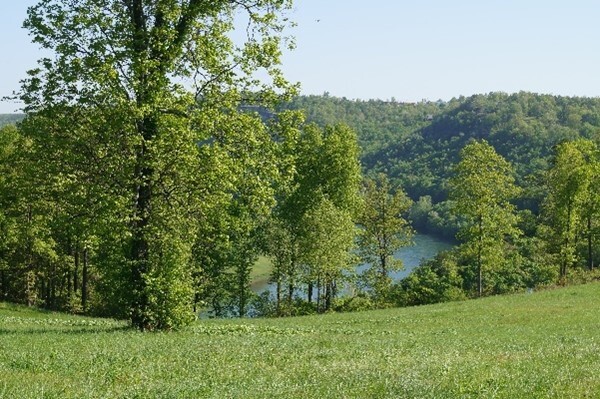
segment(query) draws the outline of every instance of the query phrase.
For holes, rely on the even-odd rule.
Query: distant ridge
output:
[[[22,120],[25,116],[24,114],[0,114],[0,127],[12,124],[14,124]]]
[[[424,195],[431,195],[436,203],[445,200],[447,180],[451,172],[451,165],[457,161],[460,149],[471,139],[485,139],[501,154],[513,163],[517,171],[517,181],[521,183],[537,176],[547,168],[552,147],[560,142],[581,137],[600,141],[600,98],[558,96],[525,92],[510,94],[498,92],[455,98],[447,102],[439,101],[426,101],[415,103],[406,103],[378,100],[353,100],[325,95],[300,96],[283,107],[290,109],[304,109],[309,122],[324,124],[346,123],[357,132],[362,152],[362,161],[365,172],[384,172],[403,186],[414,200]]]

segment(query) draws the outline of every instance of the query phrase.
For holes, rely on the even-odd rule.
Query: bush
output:
[[[393,287],[392,296],[398,306],[410,306],[452,301],[461,300],[468,298],[462,288],[463,280],[459,272],[459,267],[454,251],[446,251],[440,253],[434,258],[422,264],[416,268],[404,279]]]
[[[336,312],[350,312],[370,310],[390,306],[382,306],[382,304],[374,301],[370,298],[364,294],[356,296],[348,297],[344,297],[336,299],[334,303],[333,308]]]
[[[587,269],[581,268],[570,268],[567,273],[567,285],[580,284],[584,284],[596,281],[600,281],[600,269],[596,268],[591,271]]]
[[[290,304],[286,301],[282,301],[278,310],[276,299],[271,295],[269,291],[264,291],[259,295],[254,297],[249,308],[248,316],[253,317],[272,317],[295,316],[309,315],[317,313],[316,303],[308,301],[298,297],[294,298],[293,302]]]

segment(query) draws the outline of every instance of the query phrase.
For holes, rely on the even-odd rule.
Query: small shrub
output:
[[[351,312],[371,310],[382,307],[383,306],[378,306],[378,303],[374,301],[366,295],[361,295],[357,296],[347,297],[338,298],[334,303],[333,309],[337,312]]]

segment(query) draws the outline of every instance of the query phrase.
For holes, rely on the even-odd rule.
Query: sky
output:
[[[432,101],[495,91],[509,92],[527,91],[559,95],[600,97],[600,2],[595,0],[369,0],[296,0],[290,16],[299,25],[288,33],[295,37],[297,48],[292,52],[285,52],[283,60],[283,69],[289,81],[300,82],[302,94],[321,94],[327,92],[334,96],[356,99],[378,99],[414,102],[427,99]],[[36,0],[0,0],[0,98],[18,89],[27,69],[34,68],[41,53],[21,27],[28,6],[35,4]],[[0,101],[0,113],[15,112],[20,104]]]

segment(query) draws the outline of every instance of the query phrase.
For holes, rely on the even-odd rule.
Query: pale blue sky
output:
[[[361,99],[394,97],[400,101],[436,100],[493,91],[513,92],[522,90],[561,95],[600,96],[600,3],[596,0],[543,1],[535,0],[372,0],[297,0],[291,17],[299,23],[292,33],[296,38],[297,50],[284,56],[284,70],[289,80],[301,82],[304,94],[320,94],[327,91],[336,96]],[[39,54],[36,46],[29,43],[27,32],[20,28],[28,6],[37,0],[0,0],[0,54],[0,97],[18,88],[26,69],[34,67]],[[0,112],[13,112],[18,104],[0,103]]]

